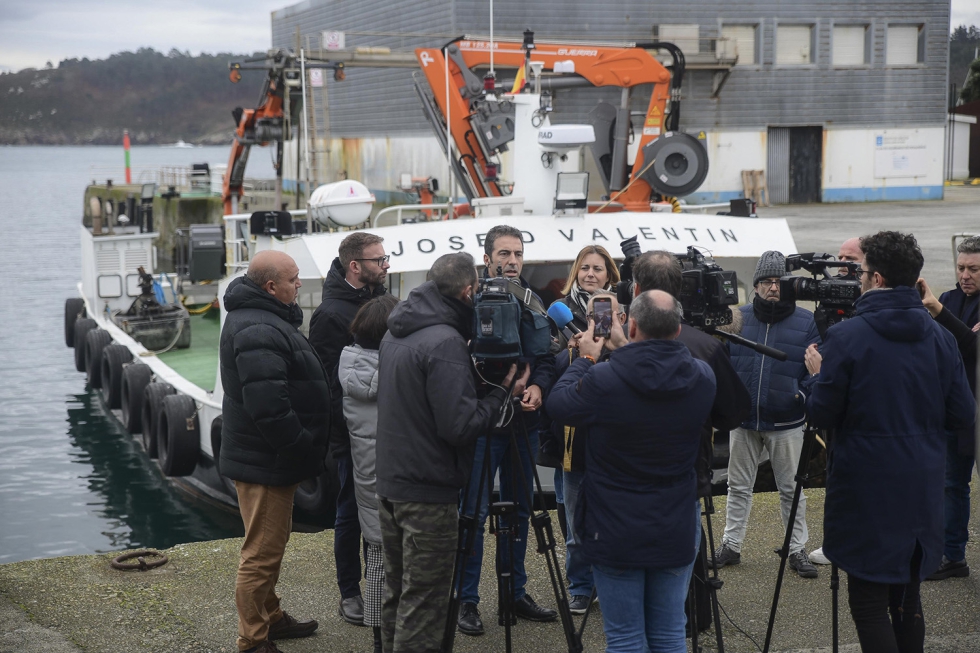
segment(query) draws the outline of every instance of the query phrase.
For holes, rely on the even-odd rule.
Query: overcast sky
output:
[[[149,47],[165,53],[174,48],[194,54],[223,52],[248,53],[271,47],[271,12],[296,3],[288,0],[158,0],[139,2],[128,0],[0,0],[0,71],[15,71],[28,67],[42,68],[49,60],[53,65],[66,58],[102,59],[117,52]],[[976,0],[952,0],[952,25],[980,25],[980,2]]]

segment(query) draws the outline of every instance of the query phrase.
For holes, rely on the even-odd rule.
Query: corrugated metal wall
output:
[[[771,204],[785,204],[789,202],[789,165],[790,143],[790,128],[769,128],[767,142],[767,165],[766,178]]]
[[[760,65],[736,67],[718,99],[711,99],[712,72],[689,71],[685,84],[681,123],[686,130],[791,125],[855,126],[940,124],[944,121],[949,19],[949,0],[922,0],[897,3],[892,0],[816,0],[805,4],[774,0],[720,4],[716,1],[698,0],[683,3],[642,0],[605,2],[567,0],[560,3],[495,0],[495,33],[518,37],[525,28],[534,29],[538,38],[652,40],[654,24],[700,24],[702,38],[718,36],[723,23],[759,24]],[[347,30],[347,46],[384,45],[401,48],[443,44],[449,35],[489,33],[489,4],[483,0],[397,0],[325,1],[309,0],[272,14],[273,47],[292,47],[297,24],[304,34],[316,34],[325,29]],[[428,131],[412,89],[410,70],[349,69],[346,83],[329,82],[332,135],[352,137]],[[872,34],[870,66],[843,69],[832,67],[832,32],[834,23],[869,24]],[[889,68],[884,65],[888,22],[925,25],[925,59],[923,65]],[[774,66],[776,33],[779,24],[814,25],[812,66]],[[581,121],[600,98],[616,102],[617,90],[603,91],[577,90],[560,93],[556,101],[555,122]],[[352,34],[356,32],[390,32],[423,34],[427,36],[399,37]],[[637,109],[645,108],[645,92],[639,88],[634,95]],[[706,41],[701,41],[705,52],[713,47]]]

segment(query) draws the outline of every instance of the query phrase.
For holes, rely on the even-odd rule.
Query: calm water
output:
[[[94,179],[124,180],[122,147],[0,147],[0,564],[32,558],[101,552],[130,547],[167,547],[184,542],[240,535],[241,525],[233,515],[193,502],[170,486],[111,415],[106,414],[96,395],[87,390],[83,373],[75,372],[71,350],[64,345],[63,324],[64,300],[71,295],[80,276],[79,233],[84,187]],[[130,156],[134,170],[196,163],[225,164],[228,147],[183,149],[163,147],[134,147]],[[268,152],[259,150],[250,157],[248,176],[272,177]]]

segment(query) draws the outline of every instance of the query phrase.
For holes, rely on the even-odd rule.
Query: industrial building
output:
[[[495,37],[519,38],[526,28],[539,40],[622,42],[661,40],[677,43],[687,56],[680,120],[680,130],[703,136],[711,166],[706,182],[686,200],[697,203],[725,201],[743,196],[743,171],[765,171],[771,203],[940,199],[944,193],[949,0],[817,0],[802,4],[774,0],[730,3],[702,0],[675,2],[614,0],[610,2],[495,0],[493,26]],[[309,106],[318,144],[314,155],[315,177],[322,183],[344,174],[377,189],[395,189],[402,173],[446,178],[446,162],[424,118],[412,84],[411,68],[348,68],[344,82],[328,78]],[[491,29],[490,2],[467,0],[359,0],[307,0],[272,13],[273,47],[295,48],[298,41],[309,51],[326,49],[328,39],[342,39],[345,48],[373,47],[408,53],[417,47],[434,47],[463,34],[488,37]],[[599,100],[618,101],[620,89],[575,89],[557,91],[552,123],[582,123]],[[649,93],[639,89],[631,97],[637,111],[645,108]]]

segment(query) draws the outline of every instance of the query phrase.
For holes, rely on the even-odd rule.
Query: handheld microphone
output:
[[[567,328],[574,334],[582,333],[582,330],[573,323],[573,315],[570,309],[564,303],[556,302],[549,307],[548,314],[560,329]]]

